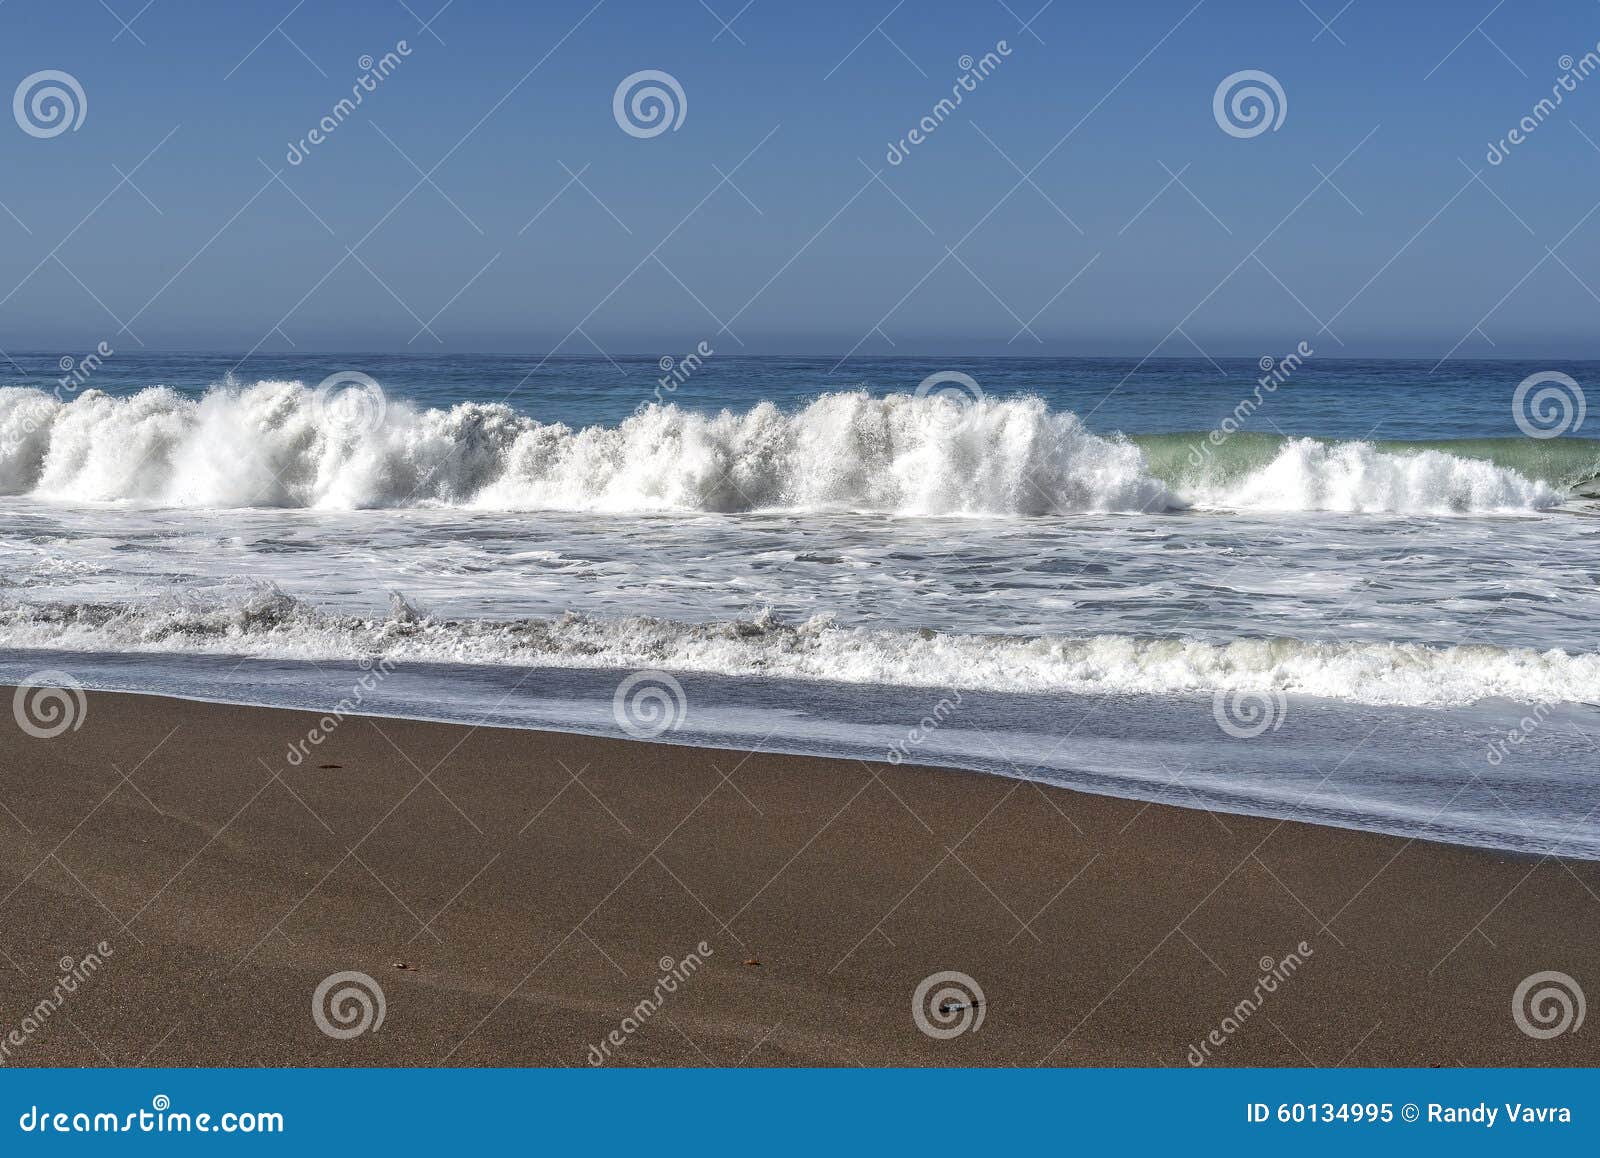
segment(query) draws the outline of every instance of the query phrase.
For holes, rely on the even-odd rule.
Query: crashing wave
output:
[[[908,516],[1031,516],[1091,512],[1157,512],[1197,505],[1245,510],[1425,513],[1529,512],[1561,505],[1565,490],[1494,461],[1437,450],[1392,450],[1369,444],[1284,440],[1248,469],[1173,470],[1139,438],[1097,436],[1070,412],[1053,412],[1038,398],[955,400],[943,395],[828,393],[793,413],[765,401],[742,413],[706,414],[653,404],[614,427],[543,424],[502,404],[462,403],[444,411],[395,402],[359,413],[343,410],[295,381],[215,388],[197,400],[160,386],[119,398],[92,389],[66,402],[29,388],[0,388],[0,493],[69,502],[128,501],[162,506],[213,508],[268,507],[347,509],[434,506],[503,510],[739,512],[764,509],[841,510]]]

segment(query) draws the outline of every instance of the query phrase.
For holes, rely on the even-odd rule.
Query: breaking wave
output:
[[[352,660],[618,669],[643,668],[912,687],[960,687],[1022,693],[1177,694],[1229,691],[1298,694],[1369,704],[1450,707],[1493,697],[1540,703],[1600,701],[1600,655],[1480,645],[1432,646],[1386,642],[1309,642],[1285,638],[1210,640],[1109,635],[1087,637],[963,634],[841,626],[824,616],[789,624],[767,614],[750,620],[690,623],[647,617],[600,618],[578,615],[508,620],[436,618],[394,597],[393,611],[383,618],[325,613],[269,585],[239,598],[206,606],[174,599],[141,603],[0,604],[0,646],[145,653],[228,654],[299,660]]]
[[[715,416],[653,404],[615,427],[543,424],[502,404],[461,403],[446,411],[396,403],[355,414],[295,382],[216,387],[198,400],[162,386],[117,398],[92,389],[65,403],[35,389],[0,388],[0,492],[65,502],[123,502],[175,507],[385,508],[421,505],[506,510],[741,512],[760,509],[847,510],[909,516],[1033,516],[1089,511],[1164,512],[1187,508],[1398,513],[1536,512],[1565,502],[1569,488],[1594,475],[1595,444],[1586,443],[1590,473],[1566,458],[1552,466],[1527,455],[1513,466],[1492,451],[1240,436],[1200,456],[1194,449],[1203,436],[1104,437],[1088,431],[1075,414],[1052,411],[1037,397],[963,403],[944,396],[824,394],[800,411],[764,403]]]

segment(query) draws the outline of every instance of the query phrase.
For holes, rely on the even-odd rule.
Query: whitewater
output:
[[[1573,644],[1572,624],[1595,603],[1582,561],[1592,525],[1572,488],[1594,474],[1588,443],[1562,454],[1505,441],[1434,445],[1244,435],[1218,445],[1189,436],[1101,434],[1036,395],[998,399],[827,391],[786,409],[772,402],[710,412],[650,403],[612,424],[545,423],[502,402],[426,407],[360,388],[333,395],[292,380],[270,380],[184,393],[166,386],[62,398],[25,386],[0,389],[0,495],[8,496],[0,589],[0,646],[128,653],[240,654],[317,662],[382,654],[412,662],[676,670],[904,687],[960,686],[1001,692],[1151,695],[1240,691],[1308,695],[1365,704],[1460,705],[1496,697],[1527,703],[1600,699],[1600,659]],[[1464,546],[1487,535],[1497,544],[1493,559]],[[1509,630],[1493,611],[1523,603]]]
[[[36,388],[0,388],[0,493],[66,502],[123,502],[180,507],[357,509],[438,506],[490,511],[700,512],[851,511],[906,516],[1028,517],[1088,512],[1162,512],[1198,507],[1239,510],[1410,513],[1537,512],[1563,504],[1562,480],[1535,478],[1490,460],[1421,446],[1399,452],[1364,443],[1284,438],[1270,458],[1241,473],[1238,464],[1260,456],[1259,444],[1208,451],[1199,468],[1186,460],[1159,476],[1137,441],[1091,433],[1074,413],[1051,410],[1041,397],[961,401],[942,395],[825,393],[795,412],[765,401],[742,412],[707,414],[653,403],[614,427],[542,423],[503,404],[463,402],[448,409],[417,408],[405,402],[326,396],[294,381],[212,389],[197,399],[160,386],[120,398],[92,389],[64,401]]]
[[[426,613],[393,594],[390,614],[372,617],[324,613],[273,587],[263,587],[230,602],[206,607],[168,597],[141,604],[0,605],[0,639],[10,646],[161,654],[254,655],[313,662],[357,658],[374,662],[620,669],[659,668],[716,674],[915,688],[949,687],[1032,694],[1062,692],[1139,695],[1229,692],[1302,694],[1376,705],[1441,706],[1470,704],[1491,696],[1539,704],[1600,698],[1600,655],[1474,645],[1447,647],[1353,641],[1308,642],[1285,638],[1212,641],[1103,635],[1082,638],[871,629],[844,625],[828,614],[791,624],[766,611],[746,620],[692,623],[637,616],[605,619],[571,613],[546,619],[454,619]]]

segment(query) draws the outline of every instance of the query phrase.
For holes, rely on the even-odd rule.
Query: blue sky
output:
[[[1600,43],[1600,6],[1586,0],[1379,3],[1375,0],[1186,0],[1094,6],[1037,0],[742,2],[408,0],[205,3],[195,0],[12,0],[0,8],[0,62],[7,92],[41,69],[71,73],[88,104],[79,128],[43,139],[5,122],[0,152],[0,347],[76,353],[93,346],[231,350],[683,352],[702,340],[729,352],[1261,355],[1306,340],[1326,354],[1586,356],[1600,353],[1600,74],[1583,82],[1497,166],[1484,153],[1552,90],[1563,63]],[[1218,82],[1246,68],[1271,73],[1287,98],[1281,127],[1246,139],[1225,133],[1212,114]],[[621,79],[646,68],[671,73],[687,97],[680,127],[645,140],[622,131],[612,113]],[[884,153],[952,90],[964,55],[980,57],[1005,40],[1011,53],[897,166]],[[297,166],[285,156],[356,84],[363,55],[380,57],[405,40],[410,54]]]

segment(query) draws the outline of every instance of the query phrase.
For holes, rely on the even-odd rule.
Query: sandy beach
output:
[[[1541,970],[1600,977],[1600,866],[1090,796],[974,773],[391,720],[348,718],[296,766],[286,756],[317,720],[303,713],[91,692],[80,728],[49,740],[1,730],[0,976],[12,1065],[567,1065],[604,1064],[1186,1066],[1215,1029],[1207,1065],[1568,1065],[1600,1062],[1592,1031],[1536,1041],[1517,1028],[1510,1006],[1518,982]],[[319,1030],[311,998],[323,978],[352,969],[369,975],[385,995],[382,1024],[344,1040]],[[918,982],[946,969],[967,974],[983,991],[976,1028],[944,1040],[920,1032],[911,1010]],[[53,1010],[18,1029],[72,963],[95,952],[100,964]],[[674,989],[640,1018],[637,1007],[676,972]]]

